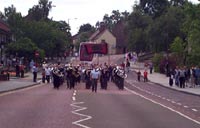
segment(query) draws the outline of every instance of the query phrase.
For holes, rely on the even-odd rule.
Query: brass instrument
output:
[[[124,70],[117,66],[118,67],[116,67],[114,72],[120,77],[123,78],[127,78],[127,74],[125,72],[125,70]]]

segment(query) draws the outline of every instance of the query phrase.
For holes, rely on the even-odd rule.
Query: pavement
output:
[[[39,73],[38,76],[37,82],[33,82],[33,76],[31,72],[27,72],[29,73],[25,73],[25,77],[23,78],[14,77],[10,77],[10,80],[8,81],[0,81],[0,93],[4,93],[6,92],[13,91],[29,87],[40,84],[41,82],[41,76]]]
[[[38,73],[38,80],[37,82],[33,82],[33,76],[31,72],[29,72],[25,74],[25,78],[12,78],[8,81],[0,81],[0,93],[11,91],[28,87],[40,84],[41,82],[41,73]],[[154,72],[152,74],[148,73],[148,78],[149,82],[152,82],[164,87],[178,91],[179,91],[190,94],[200,96],[200,86],[198,86],[194,88],[190,88],[188,87],[184,88],[180,88],[175,85],[171,86],[169,86],[169,79],[166,75]],[[139,70],[140,69],[142,76],[143,74],[144,69],[145,71],[144,64],[145,63],[135,63],[131,62],[131,71],[135,71],[135,72]]]
[[[144,63],[140,63],[136,62],[136,63],[131,62],[131,70],[136,72],[140,69],[142,76],[145,69],[148,70],[148,78],[149,82],[152,82],[164,87],[178,91],[194,95],[200,96],[200,86],[196,86],[195,88],[190,88],[188,87],[184,88],[180,88],[174,84],[172,85],[174,86],[170,86],[169,83],[169,76],[168,78],[165,74],[161,74],[153,71],[152,75],[151,73],[150,75],[149,69],[144,67]]]

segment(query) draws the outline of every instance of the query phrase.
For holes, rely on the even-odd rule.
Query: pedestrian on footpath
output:
[[[126,65],[127,73],[129,73],[130,69],[130,63],[128,59],[126,61]]]
[[[140,80],[141,74],[140,70],[138,70],[137,74],[137,78],[139,82]]]
[[[45,77],[46,77],[45,73],[45,69],[43,67],[42,72],[42,83],[45,83]]]
[[[173,86],[173,75],[170,74],[169,79],[169,85],[172,86]]]
[[[153,64],[152,61],[149,65],[150,73],[151,75],[153,71]]]
[[[32,68],[33,78],[33,82],[37,82],[37,75],[38,69],[36,64],[34,64],[34,66]]]
[[[51,70],[49,67],[46,67],[45,70],[45,76],[48,84],[49,83],[50,83]]]
[[[148,73],[146,69],[143,74],[144,76],[144,82],[148,82]]]

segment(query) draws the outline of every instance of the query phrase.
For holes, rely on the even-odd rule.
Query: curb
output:
[[[41,84],[41,81],[38,82],[30,85],[29,85],[22,87],[15,88],[3,91],[0,91],[0,95],[1,94],[9,92],[16,91],[18,90],[27,88],[35,86]]]
[[[171,86],[166,86],[159,83],[153,82],[150,80],[148,81],[157,85],[160,86],[161,86],[165,88],[170,89],[176,91],[182,92],[183,93],[192,95],[196,96],[200,96],[200,94],[196,94],[194,93],[181,90],[174,88],[169,87]],[[134,70],[133,71],[134,73],[138,73]],[[142,77],[144,76],[142,75],[141,75]],[[132,69],[133,69],[133,68],[132,67]],[[174,86],[175,86],[175,85],[174,84]]]
[[[156,85],[161,86],[165,88],[171,89],[172,90],[181,92],[192,95],[196,96],[200,96],[200,94],[197,94],[185,91],[174,88],[173,88],[169,86],[170,87],[166,86],[165,86],[159,83],[153,82],[149,80],[150,82],[156,84]],[[175,85],[174,84],[174,86],[175,86]]]

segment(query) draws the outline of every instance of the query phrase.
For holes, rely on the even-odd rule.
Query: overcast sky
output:
[[[89,24],[94,25],[98,21],[102,21],[103,16],[106,14],[111,15],[112,11],[114,10],[118,10],[121,12],[127,11],[131,13],[134,2],[139,0],[50,0],[48,1],[52,1],[52,5],[56,5],[53,7],[51,12],[49,18],[54,18],[52,19],[57,21],[61,20],[64,20],[70,24],[72,31],[71,29],[72,34],[76,34],[81,24],[91,23]],[[23,16],[27,15],[29,8],[31,8],[35,5],[37,5],[39,0],[0,0],[0,11],[4,12],[4,8],[9,6],[13,4],[16,8],[18,13],[20,11]],[[190,0],[196,2],[199,0]]]

